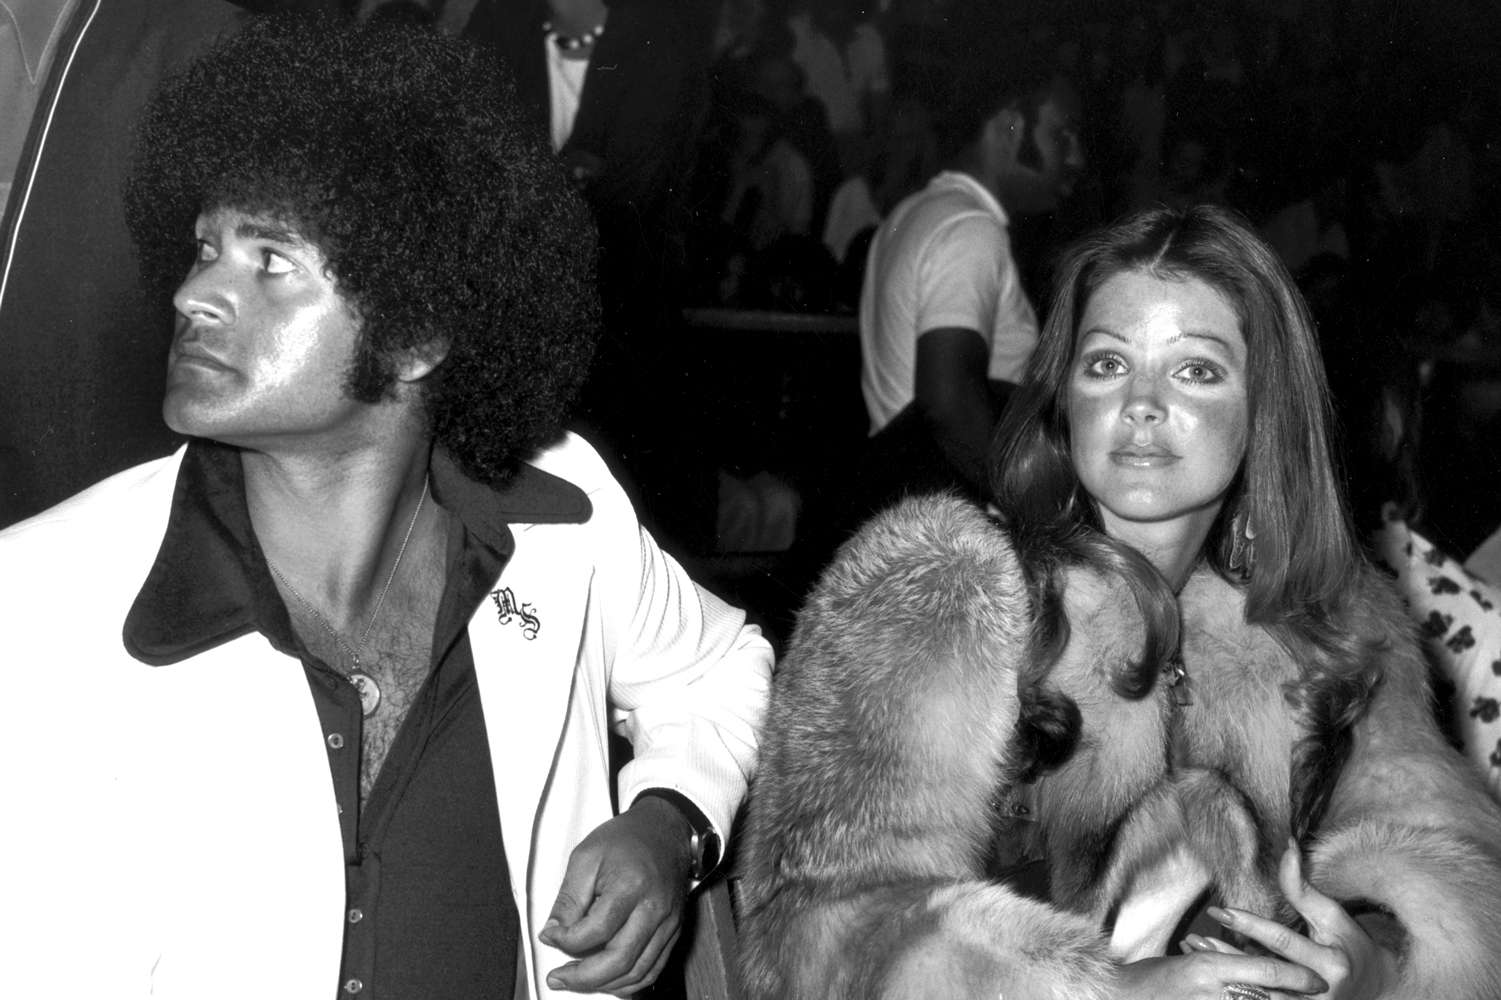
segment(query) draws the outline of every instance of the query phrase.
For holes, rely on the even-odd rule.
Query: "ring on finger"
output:
[[[1271,995],[1267,990],[1259,986],[1245,983],[1226,983],[1222,990],[1222,1000],[1271,1000]]]

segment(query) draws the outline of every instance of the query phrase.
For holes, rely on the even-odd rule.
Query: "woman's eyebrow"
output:
[[[1170,343],[1189,338],[1209,341],[1217,345],[1227,352],[1234,354],[1231,342],[1217,334],[1206,331],[1186,330],[1180,332],[1169,340]]]
[[[1091,326],[1091,327],[1081,330],[1077,336],[1077,340],[1082,340],[1089,336],[1097,334],[1107,336],[1123,343],[1130,343],[1130,339],[1123,334],[1109,328],[1101,326]]]

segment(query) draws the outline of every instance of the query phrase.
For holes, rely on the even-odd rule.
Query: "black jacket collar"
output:
[[[229,446],[196,439],[188,445],[175,485],[167,527],[153,565],[126,618],[122,637],[128,653],[142,662],[156,666],[180,662],[251,631],[262,631],[278,649],[293,655],[291,625],[252,528],[245,499],[239,451]],[[447,453],[436,448],[430,464],[432,497],[481,541],[507,557],[514,549],[511,523],[583,523],[593,514],[589,498],[573,484],[524,463],[504,487],[495,489],[470,479]]]

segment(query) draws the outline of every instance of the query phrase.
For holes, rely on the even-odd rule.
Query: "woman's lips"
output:
[[[1170,465],[1180,460],[1180,456],[1165,449],[1157,448],[1126,448],[1114,450],[1110,454],[1111,461],[1118,465],[1133,468],[1152,468]]]

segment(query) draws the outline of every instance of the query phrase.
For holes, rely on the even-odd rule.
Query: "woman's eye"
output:
[[[1086,374],[1097,377],[1111,377],[1123,373],[1125,369],[1124,363],[1119,358],[1112,355],[1101,355],[1086,359],[1084,369]]]
[[[1214,383],[1222,380],[1223,373],[1218,366],[1203,362],[1192,362],[1180,368],[1180,373],[1189,381],[1197,383]]]
[[[295,270],[295,264],[289,259],[274,251],[264,249],[262,253],[263,259],[263,267],[266,272],[272,274],[285,274]]]

